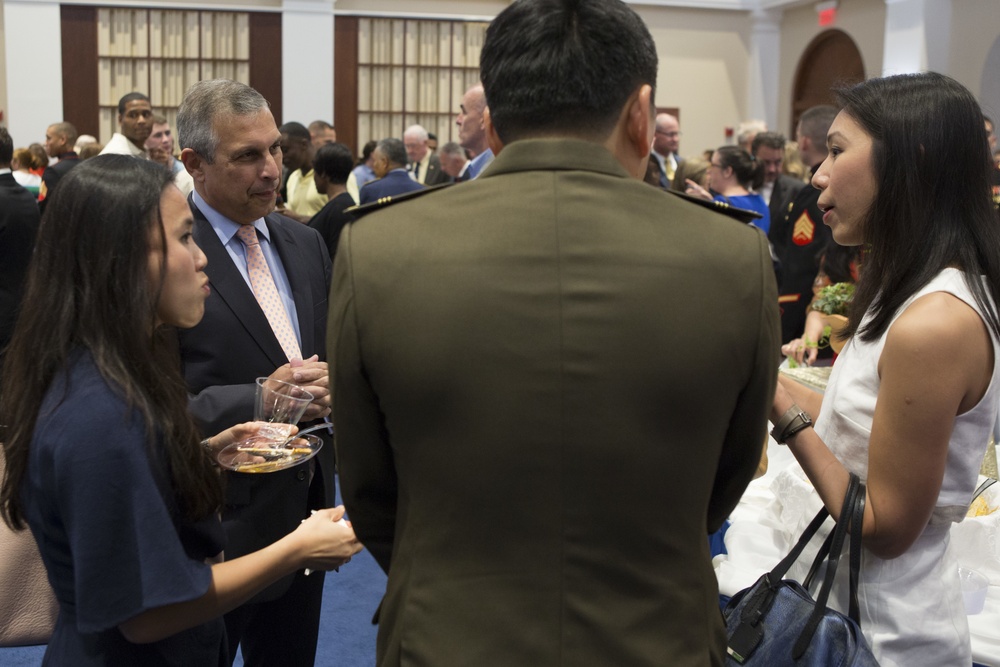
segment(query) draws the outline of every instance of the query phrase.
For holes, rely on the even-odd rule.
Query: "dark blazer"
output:
[[[806,185],[802,180],[783,174],[781,174],[775,183],[769,203],[770,218],[772,223],[777,220],[783,219],[788,211],[788,206],[797,193]]]
[[[777,297],[767,240],[759,231],[631,178],[607,150],[588,141],[523,140],[508,144],[479,179],[381,209],[344,229],[338,247],[328,336],[338,459],[343,496],[357,535],[389,575],[377,643],[377,665],[722,665],[726,643],[707,538],[737,504],[759,463],[779,360]]]
[[[18,183],[10,173],[0,175],[0,357],[10,338],[21,301],[26,273],[33,249],[40,219],[39,209],[35,197]]]
[[[674,155],[678,165],[675,170],[675,174],[669,189],[681,192],[685,192],[687,186],[685,181],[686,177],[686,161],[678,155]]]
[[[59,161],[55,164],[46,168],[42,175],[42,180],[46,187],[46,197],[51,196],[53,190],[60,179],[73,168],[80,164],[80,160],[78,156],[75,152],[72,151],[58,155]]]
[[[373,202],[386,197],[390,197],[425,188],[425,186],[413,180],[405,169],[399,168],[391,171],[382,178],[368,183],[361,188],[359,195],[359,204],[361,205]]]
[[[353,207],[355,203],[351,195],[345,191],[327,202],[322,209],[309,220],[308,225],[320,232],[326,243],[332,261],[334,257],[339,237],[343,227],[353,221],[354,217],[351,213],[345,213],[346,209]]]
[[[424,184],[428,187],[453,181],[441,168],[440,160],[437,154],[431,154],[427,168],[427,173],[424,180]]]
[[[288,362],[258,302],[206,218],[189,198],[195,221],[193,237],[207,256],[211,291],[202,321],[193,328],[178,333],[184,375],[191,395],[189,407],[207,435],[212,435],[232,425],[252,419],[256,377],[266,376]],[[309,502],[309,463],[283,471],[259,475],[230,473],[226,481],[226,506],[223,515],[227,536],[226,556],[230,559],[260,549],[295,529],[312,508]],[[304,359],[315,353],[324,359],[327,298],[332,268],[325,242],[317,231],[277,214],[270,214],[265,219],[273,245],[284,266],[293,293],[301,335],[301,349]],[[322,506],[334,506],[335,458],[333,447],[325,446],[316,457],[324,489]],[[290,576],[264,592],[271,598],[281,594],[290,585]]]

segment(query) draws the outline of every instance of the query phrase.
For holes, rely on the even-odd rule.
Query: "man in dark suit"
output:
[[[429,134],[426,129],[419,125],[413,125],[404,132],[403,141],[408,159],[408,169],[416,182],[427,186],[431,186],[449,182],[449,176],[442,171],[439,158],[428,146]]]
[[[328,334],[337,446],[344,499],[358,536],[388,574],[377,645],[377,665],[723,665],[725,638],[707,537],[732,511],[759,463],[779,360],[777,296],[766,238],[745,225],[643,183],[654,131],[655,44],[638,15],[620,0],[516,0],[492,21],[482,49],[481,72],[490,111],[489,137],[497,158],[478,180],[390,205],[345,228],[338,249]]]
[[[57,158],[58,162],[46,168],[42,175],[43,186],[42,201],[50,195],[61,177],[81,162],[73,147],[78,137],[78,131],[73,124],[66,122],[51,124],[47,129],[45,137],[45,151],[50,158]]]
[[[12,139],[6,128],[0,126],[0,363],[14,327],[23,292],[23,286],[39,223],[40,213],[35,197],[14,180],[10,168],[14,148]]]
[[[363,205],[374,202],[387,197],[392,197],[409,192],[424,189],[423,185],[414,180],[407,171],[407,154],[403,142],[394,138],[380,140],[372,154],[373,160],[372,168],[378,179],[368,183],[361,188],[359,204]]]
[[[751,150],[755,160],[764,166],[764,184],[757,191],[765,200],[769,207],[771,221],[784,217],[791,199],[804,187],[805,182],[782,173],[786,140],[783,134],[773,132],[758,132],[751,143]]]
[[[184,372],[191,396],[190,407],[206,433],[253,418],[255,378],[265,376],[300,384],[316,397],[301,422],[324,418],[329,412],[329,396],[324,359],[325,312],[331,265],[325,244],[317,230],[272,213],[281,172],[280,134],[265,99],[254,89],[234,81],[216,80],[197,83],[187,91],[176,119],[183,161],[195,184],[190,200],[194,220],[194,238],[207,257],[211,292],[200,324],[178,335]],[[282,471],[259,475],[227,473],[224,524],[227,534],[226,558],[233,558],[258,550],[295,529],[311,510],[333,505],[335,456],[332,447],[324,447],[313,461]],[[313,665],[324,579],[322,572],[306,577],[301,571],[272,586],[225,617],[232,659],[240,643],[246,665]],[[278,299],[258,301],[259,284],[269,279]],[[256,244],[264,256],[262,272]]]
[[[655,129],[650,160],[655,161],[659,171],[660,187],[664,189],[671,189],[682,192],[686,191],[685,174],[685,161],[678,154],[680,133],[678,120],[674,115],[667,113],[661,113],[655,117]]]

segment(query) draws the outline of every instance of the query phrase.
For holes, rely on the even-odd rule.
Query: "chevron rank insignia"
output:
[[[808,245],[813,241],[815,232],[815,225],[809,217],[805,210],[795,223],[793,227],[792,238],[793,243],[798,246],[804,246]]]

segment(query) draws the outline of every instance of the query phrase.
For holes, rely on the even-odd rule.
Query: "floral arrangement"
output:
[[[855,287],[853,283],[842,282],[830,285],[821,289],[817,296],[812,303],[811,308],[826,315],[840,315],[846,317],[849,305],[854,295]]]

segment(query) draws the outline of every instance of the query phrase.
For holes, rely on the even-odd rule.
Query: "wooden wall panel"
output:
[[[283,123],[282,116],[282,34],[281,13],[252,12],[249,16],[250,40],[250,85],[264,96],[269,102],[274,119],[279,126]]]
[[[72,123],[81,134],[99,135],[99,112],[97,54],[97,8],[88,6],[61,5],[61,28],[63,85],[63,119],[47,119],[51,123],[66,121]]]
[[[356,155],[360,155],[357,132],[358,104],[358,17],[336,17],[335,22],[334,63],[334,123],[339,141],[349,146]]]

